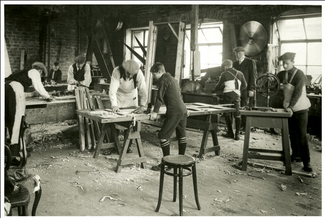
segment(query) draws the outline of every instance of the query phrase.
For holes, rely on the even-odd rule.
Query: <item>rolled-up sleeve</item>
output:
[[[89,87],[91,82],[92,82],[91,74],[91,70],[89,64],[86,64],[85,68],[84,69],[85,72],[84,77],[84,81],[79,82],[81,83],[81,84],[86,86]]]
[[[143,75],[141,71],[139,71],[138,75],[137,73],[137,78],[136,78],[138,83],[137,86],[139,94],[140,104],[140,106],[146,106],[147,102],[148,95],[147,94],[147,86],[145,81],[145,77]]]
[[[117,106],[117,98],[116,94],[119,87],[120,72],[119,71],[117,66],[113,71],[112,74],[109,90],[109,97],[111,102],[111,106]]]
[[[73,69],[72,65],[71,65],[68,70],[67,77],[67,83],[71,85],[72,85],[78,82],[74,79]]]
[[[33,69],[29,71],[28,72],[28,77],[32,80],[32,84],[35,90],[45,99],[50,98],[50,96],[46,90],[45,89],[41,81],[40,73],[37,70]]]

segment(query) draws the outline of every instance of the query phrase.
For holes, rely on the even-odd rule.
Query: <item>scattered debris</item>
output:
[[[231,184],[231,181],[227,179],[226,180]]]
[[[83,191],[84,191],[83,187],[77,182],[71,182],[77,187],[78,187]]]
[[[267,212],[268,211],[262,210],[260,210],[261,213],[266,214]]]
[[[302,178],[299,176],[298,177],[298,178],[302,184],[304,182]]]
[[[99,170],[91,171],[84,171],[78,170],[75,172],[76,174],[77,175],[82,172],[92,172],[99,173]]]
[[[303,196],[307,196],[307,193],[301,193],[298,192],[294,193],[298,196],[301,196],[299,195]]]
[[[143,191],[143,188],[140,186],[139,186],[136,188],[140,191]]]
[[[103,196],[100,200],[99,202],[104,202],[107,197],[109,200],[115,201],[118,201],[119,199],[111,197],[112,196]]]
[[[265,180],[266,180],[265,177],[262,177],[250,174],[249,172],[247,175],[255,178],[259,178]]]
[[[287,188],[287,186],[282,184],[281,185],[280,189],[283,191],[285,191]]]
[[[216,198],[213,200],[217,202],[224,203],[229,202],[232,198],[233,197],[230,197],[225,200],[220,199]]]

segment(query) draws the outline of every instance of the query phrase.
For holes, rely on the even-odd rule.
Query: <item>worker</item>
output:
[[[144,76],[141,70],[139,65],[136,61],[132,60],[127,60],[122,63],[122,65],[115,68],[112,73],[110,85],[109,90],[109,94],[112,110],[115,114],[117,112],[122,108],[135,108],[134,113],[141,113],[146,110],[147,98],[147,88]]]
[[[223,94],[221,102],[223,104],[234,104],[236,111],[234,114],[229,113],[225,113],[225,119],[227,127],[227,133],[222,135],[223,136],[229,138],[233,138],[236,140],[240,140],[239,134],[240,126],[241,122],[239,109],[240,105],[240,99],[241,91],[247,88],[247,84],[245,78],[242,72],[238,71],[233,68],[233,62],[228,59],[223,61],[221,68],[224,70],[221,75],[220,79],[216,86],[216,91],[223,91]],[[232,126],[233,120],[233,116],[235,117],[236,131],[234,136]]]
[[[59,62],[55,62],[53,65],[53,69],[51,69],[49,74],[48,81],[49,82],[53,85],[54,85],[61,82],[62,78],[62,73],[60,69],[59,70],[60,66]]]
[[[26,152],[26,149],[22,147],[22,143],[19,143],[19,139],[20,129],[22,118],[25,114],[25,92],[32,84],[36,91],[40,94],[40,96],[49,101],[52,101],[53,99],[45,89],[41,81],[41,76],[43,72],[47,75],[47,71],[45,65],[40,62],[36,62],[32,64],[32,70],[23,70],[12,74],[5,79],[5,127],[7,128],[9,135],[9,139],[8,143],[13,157],[15,157],[18,162],[22,160],[22,155],[26,156],[26,153],[22,154],[22,152]]]
[[[74,90],[75,86],[78,85],[89,87],[91,82],[92,82],[91,73],[90,67],[89,64],[85,63],[86,59],[84,55],[80,55],[75,58],[75,63],[70,66],[68,70],[67,78],[68,86],[68,91]]]
[[[235,54],[236,58],[236,60],[233,64],[233,68],[243,73],[244,76],[247,83],[247,88],[241,91],[241,107],[244,107],[249,106],[250,102],[249,103],[249,98],[253,98],[255,94],[256,81],[257,73],[256,65],[255,61],[249,58],[245,57],[245,48],[241,46],[237,47],[236,46],[233,50]],[[245,131],[246,121],[246,116],[241,116],[241,131],[243,132]]]
[[[283,106],[291,115],[288,119],[289,131],[291,147],[292,151],[291,160],[296,162],[302,161],[304,166],[303,169],[309,172],[313,170],[310,163],[310,154],[307,135],[308,111],[311,105],[310,101],[307,96],[306,89],[306,81],[307,79],[304,73],[299,69],[294,66],[294,59],[296,54],[291,52],[286,52],[277,59],[280,61],[282,61],[284,70],[278,73],[277,76],[283,85],[283,89],[281,91],[284,97]]]
[[[205,88],[205,83],[214,82],[212,81],[218,82],[220,76],[223,71],[221,66],[220,66],[218,67],[217,67],[207,70],[206,74],[201,78],[200,83],[203,88]]]
[[[186,148],[187,144],[186,139],[186,129],[185,131],[187,120],[187,109],[182,99],[180,88],[177,81],[172,77],[169,73],[165,72],[165,66],[161,63],[157,62],[151,67],[150,71],[152,74],[154,79],[159,81],[158,90],[155,103],[154,108],[150,115],[150,119],[153,120],[157,119],[157,115],[159,112],[161,106],[165,103],[166,109],[165,119],[158,136],[162,150],[164,156],[170,155],[170,144],[169,139],[174,131],[176,130],[176,136],[178,140],[179,150],[179,155],[184,155]],[[161,163],[157,166],[153,166],[152,169],[156,171],[159,171],[161,167]]]

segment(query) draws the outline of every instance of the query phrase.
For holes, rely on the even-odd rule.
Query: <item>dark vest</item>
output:
[[[84,77],[85,71],[84,69],[86,65],[85,63],[82,68],[78,70],[77,71],[77,67],[76,63],[72,65],[74,66],[73,67],[74,79],[78,81],[84,81],[85,79]]]
[[[21,83],[24,88],[25,93],[27,89],[32,85],[32,81],[28,76],[28,71],[30,70],[23,70],[16,73],[11,74],[11,75],[6,78],[5,77],[5,82],[8,83],[12,81],[15,81]]]
[[[125,69],[121,66],[119,66],[120,78],[124,78],[122,79],[126,80],[126,73]],[[132,78],[134,82],[134,89],[136,89],[137,85],[137,80],[136,82],[137,74],[135,74],[135,76],[134,74]]]

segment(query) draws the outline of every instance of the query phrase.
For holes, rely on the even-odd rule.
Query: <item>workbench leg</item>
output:
[[[217,133],[215,129],[214,130],[210,130],[210,131],[212,138],[214,147],[217,147],[215,151],[215,155],[218,156],[220,155],[220,146],[218,142]]]
[[[126,155],[127,151],[128,148],[131,142],[131,140],[127,137],[128,138],[124,138],[124,142],[121,154],[119,155],[119,159],[117,163],[116,172],[117,173],[121,172],[122,167],[121,162],[122,164],[122,161]],[[130,130],[131,129],[127,129],[125,135],[127,135],[128,137]]]
[[[97,142],[96,149],[93,157],[96,158],[100,155],[99,154],[103,141],[105,135],[105,131],[107,126],[107,124],[102,124],[102,126],[100,136],[98,141]]]
[[[205,150],[207,143],[209,132],[209,130],[204,130],[203,135],[202,141],[201,143],[200,152],[198,157],[201,158],[202,158],[205,152]]]
[[[252,121],[252,117],[247,116],[246,118],[245,135],[244,142],[243,153],[242,166],[242,170],[245,171],[247,170],[247,166],[248,156],[249,148],[250,134],[250,130]]]
[[[110,124],[110,130],[113,137],[113,141],[115,142],[115,145],[117,149],[119,155],[120,155],[122,151],[122,147],[119,140],[118,135],[118,130],[116,129],[114,124]]]
[[[138,153],[139,157],[143,157],[145,156],[143,146],[142,148],[142,144],[141,139],[135,139],[136,145],[137,145]],[[141,166],[144,170],[146,167],[146,163],[141,162]]]
[[[287,119],[286,119],[282,119],[282,128],[281,132],[282,136],[282,143],[284,154],[284,158],[285,170],[286,168],[285,173],[287,175],[292,175],[291,162],[290,152],[289,141],[288,121]]]

